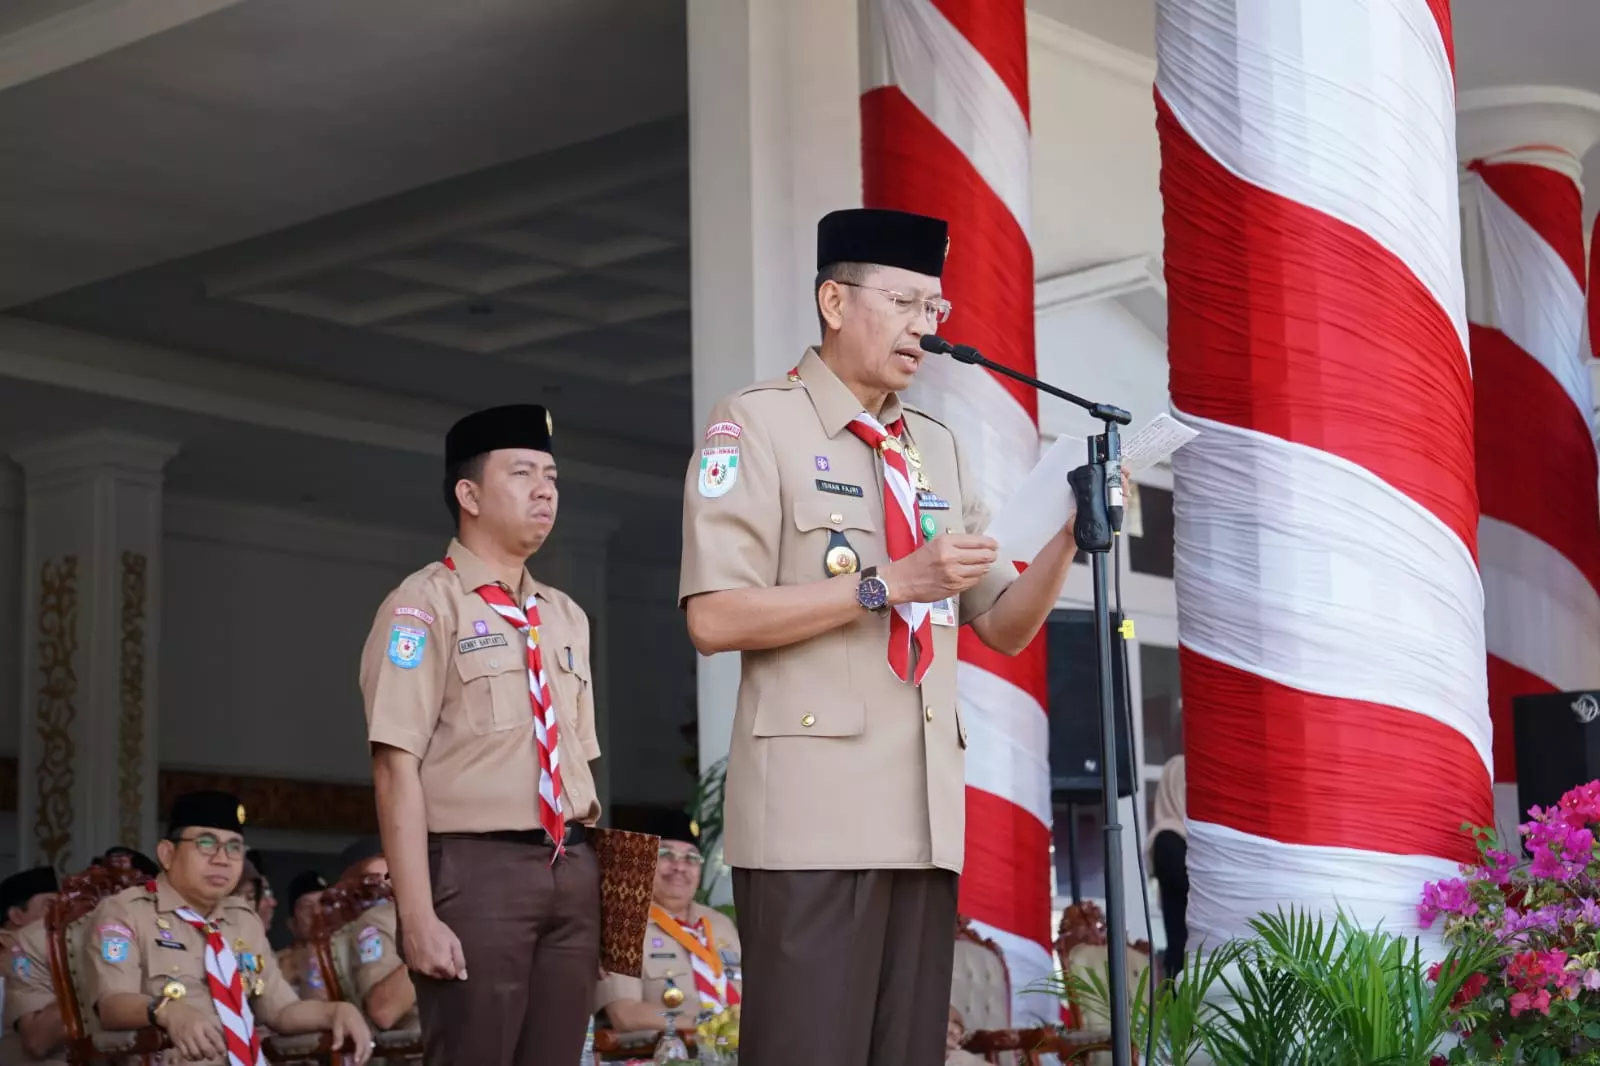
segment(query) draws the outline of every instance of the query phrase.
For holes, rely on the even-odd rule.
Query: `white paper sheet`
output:
[[[1087,444],[1084,438],[1065,436],[1058,438],[995,516],[986,533],[1000,543],[1000,558],[1028,563],[1065,525],[1076,509],[1067,476],[1070,471],[1087,462]],[[1123,442],[1123,465],[1132,476],[1161,462],[1199,433],[1163,412]]]

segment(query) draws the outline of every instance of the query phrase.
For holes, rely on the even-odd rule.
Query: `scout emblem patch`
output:
[[[30,962],[27,956],[22,954],[14,949],[14,955],[12,963],[12,970],[15,975],[20,978],[26,978],[30,971]]]
[[[727,493],[737,481],[739,461],[739,448],[735,445],[702,448],[697,491],[704,497],[711,498],[719,497]]]
[[[393,664],[403,669],[411,669],[420,665],[426,638],[426,631],[395,624],[392,628],[388,649],[388,657]]]
[[[129,939],[121,936],[102,934],[101,945],[101,954],[104,961],[113,964],[119,964],[125,962],[129,956],[130,944]]]
[[[381,937],[376,927],[369,926],[362,929],[358,937],[358,950],[359,958],[362,963],[369,964],[380,961],[383,957],[383,947]]]

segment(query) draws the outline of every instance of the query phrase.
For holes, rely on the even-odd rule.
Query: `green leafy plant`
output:
[[[1171,1066],[1207,1061],[1223,1066],[1430,1066],[1460,1012],[1452,1009],[1467,975],[1487,961],[1480,949],[1453,948],[1437,971],[1424,957],[1420,942],[1380,931],[1359,929],[1342,913],[1331,923],[1298,910],[1281,911],[1251,921],[1253,935],[1189,954],[1182,972],[1156,989],[1153,1012],[1148,1003],[1148,986],[1141,982],[1130,1008],[1132,1036],[1142,1049],[1154,1027],[1153,1064]],[[1056,988],[1071,1001],[1106,1012],[1107,995],[1104,974],[1093,972],[1069,974]]]
[[[687,812],[698,830],[697,844],[705,860],[702,870],[701,883],[697,898],[702,904],[708,904],[708,898],[715,884],[725,871],[721,859],[721,840],[724,824],[724,789],[727,761],[725,756],[706,769],[699,778],[695,793],[687,808]],[[731,906],[719,907],[731,917]]]

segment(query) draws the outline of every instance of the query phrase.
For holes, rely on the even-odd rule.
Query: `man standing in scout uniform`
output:
[[[566,594],[532,579],[525,563],[545,543],[557,516],[558,494],[549,415],[537,404],[478,411],[456,423],[446,438],[444,497],[459,530],[442,559],[409,576],[380,606],[363,654],[361,669],[382,841],[393,881],[403,958],[413,972],[428,1064],[469,1063],[493,1066],[576,1062],[582,1052],[601,950],[599,861],[588,837],[600,809],[588,762],[597,757],[587,615]]]
[[[620,1032],[664,1030],[668,1011],[677,1011],[676,1028],[692,1031],[702,1013],[717,1015],[741,1002],[741,945],[735,924],[719,911],[695,902],[704,863],[689,817],[679,814],[664,819],[650,831],[661,839],[648,926],[645,933],[643,978],[609,974],[600,982],[595,1007],[605,1010],[610,1027]]]
[[[1020,576],[982,533],[989,519],[949,428],[899,400],[926,357],[918,343],[951,313],[939,284],[948,243],[944,221],[892,211],[854,210],[831,213],[819,223],[816,301],[824,337],[786,377],[748,387],[716,404],[709,417],[702,452],[687,474],[680,595],[694,644],[701,653],[742,652],[742,672],[726,782],[725,856],[733,868],[738,921],[746,941],[741,1052],[761,1066],[825,1062],[842,1066],[939,1062],[943,1059],[952,971],[958,878],[964,852],[964,728],[955,700],[958,624],[1004,655],[1023,650],[1054,606],[1074,554],[1070,521]]]
[[[134,886],[104,900],[91,916],[86,949],[90,966],[90,1001],[106,1030],[159,1026],[186,1062],[264,1064],[256,1020],[281,1034],[330,1031],[336,1048],[353,1041],[355,1062],[365,1063],[374,1047],[366,1022],[351,1004],[300,1000],[281,975],[259,918],[251,904],[234,894],[244,864],[244,808],[235,796],[219,792],[194,792],[175,799],[166,836],[158,845],[157,858],[164,872],[148,884]]]

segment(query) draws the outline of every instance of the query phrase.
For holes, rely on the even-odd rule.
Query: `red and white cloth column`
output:
[[[956,307],[952,330],[999,362],[1030,373],[1034,370],[1033,271],[1029,240],[1031,163],[1024,0],[864,0],[862,134],[865,205],[911,211],[949,219],[952,243],[943,278],[943,291]],[[1041,640],[1014,660],[991,652],[962,630],[957,695],[968,730],[966,863],[961,892],[961,912],[1005,951],[1012,979],[1014,1020],[1057,1018],[1059,1008],[1049,997],[1022,993],[1051,972],[1050,809],[1044,654]],[[969,469],[994,509],[1038,459],[1037,405],[1033,392],[976,368],[936,358],[920,371],[915,401],[954,427]]]
[[[1594,403],[1584,340],[1586,272],[1579,157],[1600,135],[1600,111],[1590,112],[1587,135],[1571,144],[1541,143],[1549,129],[1527,129],[1535,141],[1468,160],[1468,269],[1476,272],[1470,330],[1476,397],[1480,564],[1485,592],[1488,677],[1497,785],[1505,794],[1500,818],[1509,824],[1526,813],[1514,810],[1516,772],[1512,706],[1514,696],[1600,687],[1600,497],[1593,427]],[[1464,110],[1463,121],[1516,117]]]
[[[1188,785],[1191,943],[1246,933],[1249,918],[1282,905],[1349,913],[1358,923],[1414,934],[1419,887],[1475,855],[1461,822],[1491,820],[1491,740],[1487,706],[1473,442],[1473,404],[1461,262],[1452,41],[1448,0],[1157,0],[1157,123],[1161,142],[1172,405],[1201,435],[1175,457],[1176,572]]]

